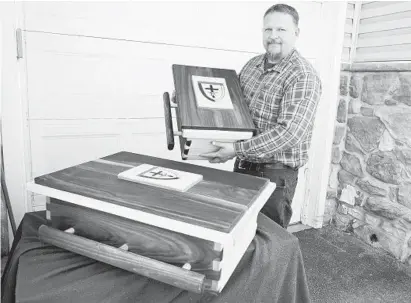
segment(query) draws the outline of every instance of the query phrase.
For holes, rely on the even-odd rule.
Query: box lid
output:
[[[35,178],[34,183],[67,192],[156,215],[162,217],[195,225],[222,232],[229,233],[261,194],[265,187],[271,182],[267,179],[180,162],[127,152],[120,152],[115,154],[92,161],[87,162]],[[118,174],[142,164],[148,164],[202,175],[203,179],[185,192],[181,192],[127,181],[118,178]]]
[[[182,130],[187,129],[210,130],[222,130],[242,132],[254,132],[255,128],[248,107],[245,103],[237,75],[235,70],[213,68],[193,66],[179,65],[176,64],[172,66],[173,72],[176,95],[178,107],[178,117],[177,121]],[[208,92],[214,93],[214,99]]]

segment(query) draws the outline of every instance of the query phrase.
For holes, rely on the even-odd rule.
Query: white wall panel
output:
[[[26,32],[27,57],[29,106],[30,119],[120,118],[163,117],[162,94],[166,91],[171,92],[173,88],[172,64],[184,64],[235,69],[239,71],[246,61],[256,54],[153,44],[142,43],[50,34]]]
[[[83,120],[79,119],[75,120],[49,120],[51,121],[39,120],[31,121],[30,125],[31,135],[32,165],[33,177],[45,174],[84,162],[124,150],[134,151],[139,153],[162,157],[177,160],[181,160],[178,150],[178,143],[173,151],[169,151],[166,146],[164,118],[157,118],[155,119],[131,119],[125,120],[113,119]]]
[[[76,2],[24,2],[25,30],[89,36],[150,42],[183,45],[196,47],[213,48],[240,51],[259,52],[263,51],[261,39],[262,17],[267,8],[274,3],[266,2],[140,2]],[[300,13],[301,38],[298,44],[303,54],[312,57],[316,55],[316,45],[320,37],[316,33],[320,24],[321,2],[305,2],[301,1],[291,3]]]

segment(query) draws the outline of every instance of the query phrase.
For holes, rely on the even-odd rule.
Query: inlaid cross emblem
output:
[[[166,170],[162,168],[157,167],[153,167],[153,168],[139,174],[138,176],[154,179],[167,180],[178,179],[178,176],[172,172]]]

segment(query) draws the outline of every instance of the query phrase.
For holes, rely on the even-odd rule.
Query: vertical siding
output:
[[[356,54],[354,60],[356,62],[401,61],[411,61],[411,2],[405,1],[377,1],[373,2],[362,2],[358,30],[358,36],[356,46]]]

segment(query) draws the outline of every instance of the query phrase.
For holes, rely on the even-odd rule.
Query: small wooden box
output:
[[[47,218],[54,229],[76,232],[74,237],[86,238],[113,247],[127,247],[129,254],[143,256],[167,265],[168,270],[162,269],[159,274],[149,275],[150,269],[138,270],[136,265],[126,267],[127,258],[122,259],[123,268],[191,291],[202,292],[206,289],[217,293],[223,289],[238,263],[255,235],[257,224],[257,215],[276,187],[267,179],[143,155],[126,152],[120,152],[103,158],[81,164],[35,178],[28,186],[28,190],[48,197],[47,208]],[[120,179],[118,174],[142,164],[146,164],[172,170],[201,175],[202,179],[183,192],[167,189]],[[86,254],[91,249],[97,249],[98,243],[91,248],[81,248],[73,251],[116,266],[117,262],[110,262],[113,254],[106,249],[102,252],[107,258]],[[184,277],[183,282],[173,275],[174,267],[180,275],[191,272],[194,280],[199,279],[200,286],[185,285],[185,280],[195,284],[191,279]],[[71,250],[70,243],[72,239],[49,241],[49,243]],[[157,264],[150,261],[157,268]]]
[[[255,135],[256,130],[247,105],[244,100],[238,78],[235,70],[179,65],[172,65],[175,88],[175,98],[171,103],[167,92],[164,96],[164,103],[168,148],[173,150],[175,134],[179,136],[182,159],[203,159],[199,154],[213,151],[217,149],[210,143],[214,140],[229,142],[248,139]],[[171,107],[175,107],[178,131],[174,133],[171,121]]]

